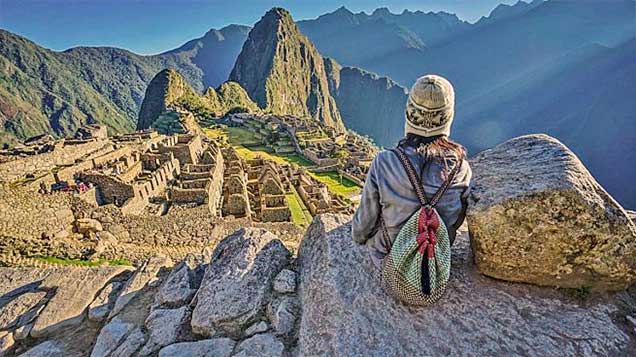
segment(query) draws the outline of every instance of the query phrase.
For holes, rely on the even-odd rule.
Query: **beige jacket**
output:
[[[359,207],[353,218],[352,227],[352,237],[357,243],[369,245],[371,252],[375,265],[380,266],[382,260],[390,248],[383,237],[379,218],[382,214],[392,244],[399,231],[408,218],[420,208],[420,204],[403,167],[395,153],[388,151],[382,151],[373,161],[366,179]],[[467,160],[463,160],[462,164],[448,189],[436,206],[437,210],[448,229],[452,245],[458,228],[464,219],[472,172]],[[441,175],[445,167],[442,160],[425,161],[423,156],[418,154],[412,147],[406,147],[405,152],[421,178],[427,197],[432,197],[444,181]],[[453,157],[448,157],[447,161],[449,172],[456,163]]]

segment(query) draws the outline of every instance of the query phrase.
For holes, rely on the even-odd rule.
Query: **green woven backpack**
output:
[[[383,261],[382,274],[385,290],[393,297],[409,305],[422,306],[432,304],[442,296],[446,288],[450,273],[451,259],[451,250],[448,232],[446,227],[435,207],[449,186],[461,165],[461,161],[454,166],[444,183],[435,194],[431,200],[427,200],[421,181],[414,168],[405,153],[398,149],[391,150],[397,155],[421,204],[420,208],[412,215],[400,230],[388,254]],[[382,220],[383,235],[388,239],[388,233]]]

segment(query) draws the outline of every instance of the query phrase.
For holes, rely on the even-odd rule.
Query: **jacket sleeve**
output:
[[[453,228],[456,230],[462,225],[465,219],[467,210],[468,203],[468,199],[472,186],[472,171],[469,164],[467,160],[464,160],[462,164],[465,167],[461,170],[463,174],[460,180],[460,184],[466,186],[460,197],[461,201],[461,210],[458,217],[456,221],[453,225]]]
[[[376,173],[377,157],[372,163],[367,176],[361,197],[361,201],[352,221],[352,236],[354,241],[360,244],[365,244],[367,240],[371,238],[377,231],[378,227],[379,216],[381,213],[381,207]]]

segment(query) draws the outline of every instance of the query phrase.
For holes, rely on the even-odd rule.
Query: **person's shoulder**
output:
[[[370,168],[370,172],[377,170],[383,171],[392,161],[395,154],[389,149],[383,149],[376,155],[371,164]]]
[[[376,165],[380,163],[385,162],[388,160],[392,159],[392,155],[393,156],[396,154],[392,152],[392,149],[382,149],[376,156],[373,161]]]

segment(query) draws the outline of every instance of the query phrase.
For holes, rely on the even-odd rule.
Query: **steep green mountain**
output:
[[[212,102],[201,96],[192,88],[178,72],[173,69],[165,69],[160,72],[152,79],[147,88],[137,122],[137,130],[151,128],[160,115],[170,109],[176,110],[178,109],[190,111],[206,111],[211,113],[216,110]]]
[[[101,123],[107,125],[113,133],[127,131],[134,128],[147,85],[158,72],[166,68],[175,68],[197,92],[202,92],[208,86],[217,86],[227,79],[235,59],[247,35],[248,27],[234,25],[218,30],[211,30],[203,37],[189,42],[177,49],[155,56],[141,56],[125,50],[107,47],[79,47],[60,52],[47,50],[21,37],[0,29],[0,63],[3,69],[0,76],[0,143],[11,142],[46,132],[59,136],[67,136],[84,123]]]
[[[220,107],[222,112],[231,112],[235,111],[244,112],[254,112],[259,110],[258,105],[251,99],[246,91],[239,83],[232,81],[226,81],[217,88],[216,92],[218,96]]]
[[[78,77],[77,72],[67,66],[59,57],[58,53],[40,47],[30,41],[0,29],[0,113],[0,141],[10,142],[17,138],[24,138],[46,132],[58,135],[68,135],[85,123],[104,123],[113,131],[129,130],[134,127],[124,111],[102,95],[90,84]]]
[[[175,117],[174,112],[191,112],[199,119],[213,118],[229,111],[236,111],[249,112],[258,110],[257,106],[249,97],[243,88],[237,83],[228,81],[219,86],[217,90],[209,87],[202,96],[196,91],[192,87],[179,72],[173,69],[163,69],[151,81],[146,90],[137,121],[137,129],[157,128],[160,120],[162,127],[170,127]]]
[[[330,94],[323,59],[310,41],[300,33],[289,12],[280,8],[274,8],[266,13],[250,32],[241,52],[230,75],[230,79],[239,83],[256,102],[259,106],[273,113],[297,115],[303,117],[311,117],[339,131],[345,130],[335,100]]]
[[[359,133],[370,137],[375,141],[387,145],[396,144],[395,139],[403,135],[403,127],[391,125],[385,125],[389,123],[404,123],[404,112],[408,91],[390,79],[353,67],[342,67],[332,59],[325,59],[325,64],[330,80],[330,91],[335,96],[337,104],[346,127]],[[379,126],[378,123],[386,123]],[[387,131],[385,127],[391,128]]]

